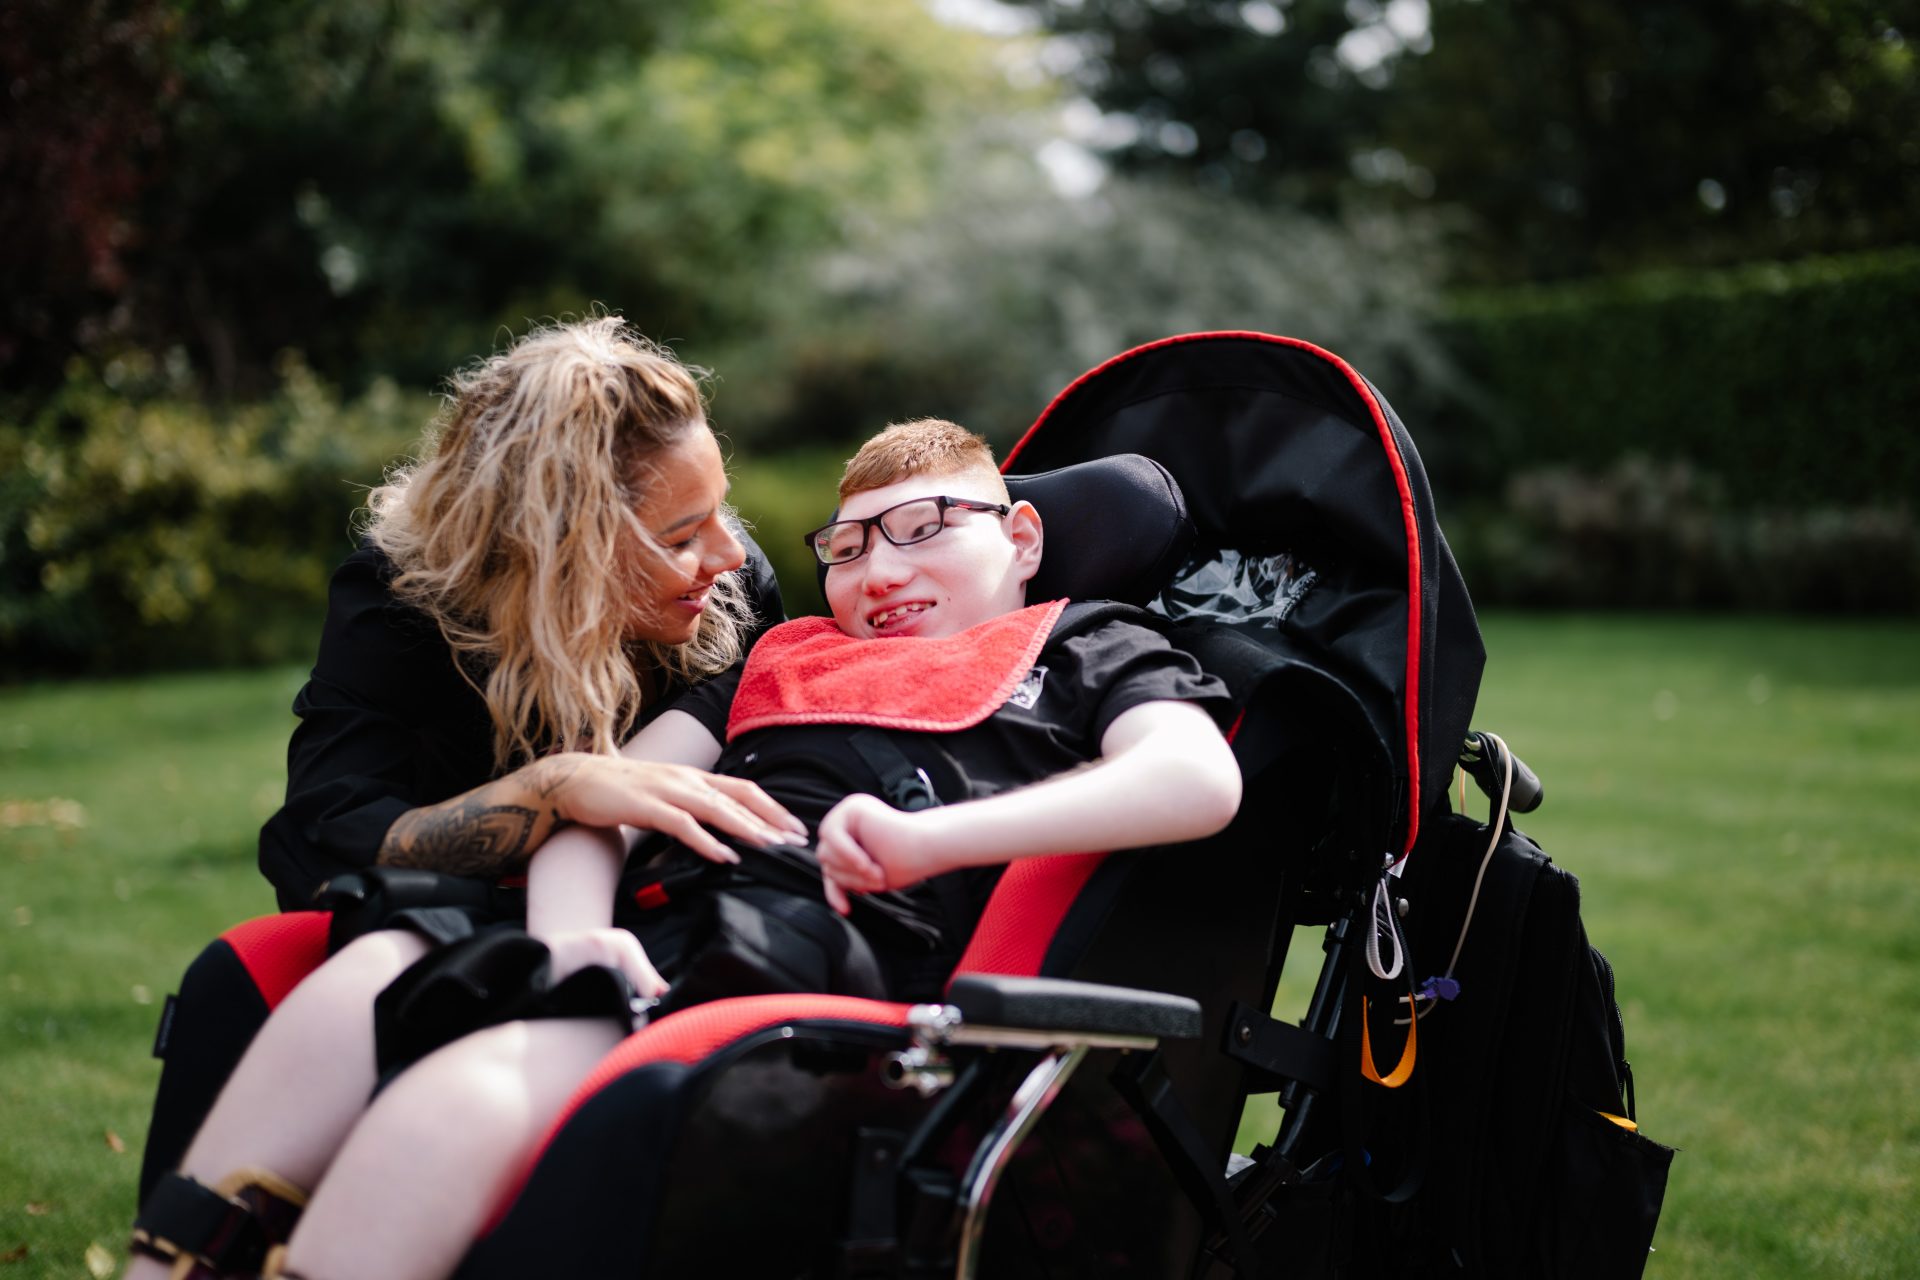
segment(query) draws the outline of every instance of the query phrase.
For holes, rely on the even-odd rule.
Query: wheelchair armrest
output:
[[[947,1002],[960,1010],[967,1026],[1007,1028],[1061,1033],[1066,1040],[1086,1035],[1182,1039],[1195,1038],[1201,1034],[1202,1018],[1199,1003],[1189,998],[1159,992],[1058,979],[984,974],[957,975],[947,989]]]

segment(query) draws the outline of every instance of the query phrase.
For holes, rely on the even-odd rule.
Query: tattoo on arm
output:
[[[430,870],[456,875],[487,877],[522,868],[531,856],[532,837],[541,815],[535,810],[516,805],[489,804],[477,796],[467,796],[449,804],[411,811],[396,821],[386,837],[378,861],[384,865]]]
[[[540,798],[551,800],[579,768],[578,758],[562,755],[539,761],[525,770],[523,776],[528,784]]]

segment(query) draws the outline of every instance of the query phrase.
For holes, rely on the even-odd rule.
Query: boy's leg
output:
[[[458,1264],[504,1191],[580,1082],[626,1033],[614,1020],[566,1019],[510,1023],[473,1034],[427,1057],[387,1086],[337,1156],[290,1242],[286,1268],[307,1280],[424,1280],[447,1275]]]
[[[243,1168],[263,1170],[295,1188],[312,1188],[365,1108],[375,1082],[372,1005],[375,996],[429,947],[414,933],[391,930],[367,935],[346,947],[301,982],[267,1021],[230,1078],[182,1161],[180,1172],[212,1188]],[[152,1258],[135,1258],[126,1280],[165,1276],[170,1268]]]

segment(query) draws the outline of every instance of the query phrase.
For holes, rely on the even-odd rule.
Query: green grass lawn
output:
[[[1489,671],[1476,724],[1501,732],[1545,780],[1549,801],[1524,827],[1583,881],[1588,931],[1617,965],[1645,1131],[1679,1148],[1650,1277],[1903,1277],[1920,1275],[1920,920],[1920,625],[1782,620],[1498,616],[1487,620]],[[200,945],[225,925],[273,906],[253,867],[254,830],[276,803],[296,672],[284,670],[0,692],[0,1276],[86,1276],[89,1245],[119,1258],[157,1065],[147,1055],[159,1003]],[[1295,953],[1301,974],[1319,952],[1303,938]]]

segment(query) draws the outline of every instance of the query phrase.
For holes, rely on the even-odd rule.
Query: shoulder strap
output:
[[[894,807],[911,813],[943,804],[926,769],[914,765],[887,731],[864,727],[849,737],[849,744],[880,781],[880,796]],[[935,896],[948,936],[963,941],[975,918],[960,876],[951,874],[932,876],[926,883]]]
[[[880,784],[879,795],[895,808],[909,812],[916,812],[942,804],[925,769],[915,766],[886,733],[874,728],[862,728],[850,736],[849,744],[876,776]]]

